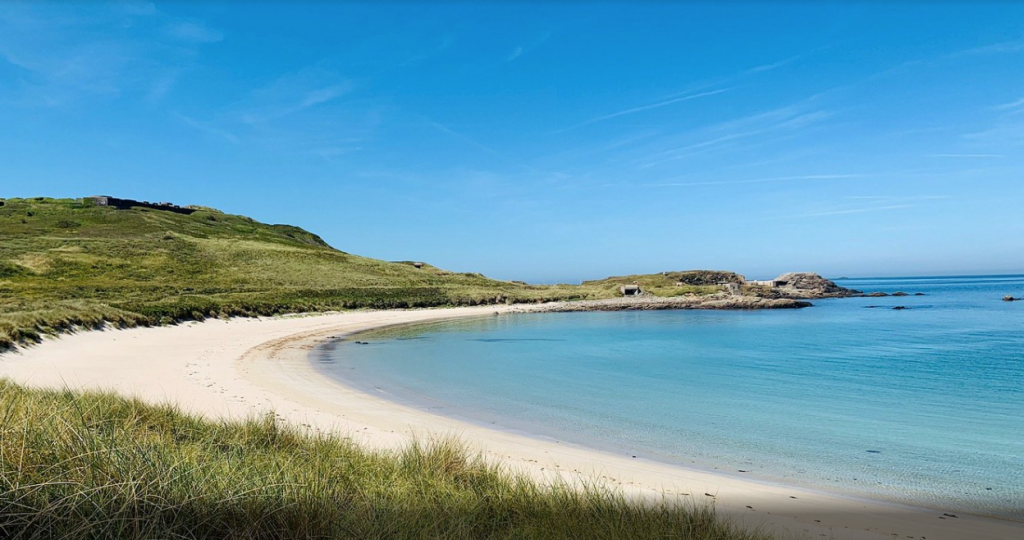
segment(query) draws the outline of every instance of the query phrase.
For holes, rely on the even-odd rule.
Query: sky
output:
[[[104,195],[209,206],[266,222],[301,225],[342,251],[387,260],[421,260],[447,269],[536,282],[575,282],[615,275],[701,268],[733,270],[758,279],[789,271],[814,271],[830,277],[1024,272],[1024,2],[766,3],[639,2],[387,3],[255,2],[0,3],[0,197]]]

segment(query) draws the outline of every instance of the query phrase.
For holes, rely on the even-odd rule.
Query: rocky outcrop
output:
[[[803,299],[851,297],[861,295],[860,291],[845,288],[815,273],[805,272],[783,274],[774,279],[774,288],[779,297]]]
[[[715,295],[713,296],[700,296],[662,297],[651,296],[629,297],[599,300],[591,300],[560,302],[523,307],[521,311],[532,312],[563,312],[596,311],[653,310],[686,309],[717,310],[793,309],[813,306],[810,302],[781,298],[764,298],[752,296],[733,296]]]
[[[1020,298],[1016,298],[1011,295],[1007,295],[1003,297],[1003,301],[1010,302],[1019,301],[1023,300]]]

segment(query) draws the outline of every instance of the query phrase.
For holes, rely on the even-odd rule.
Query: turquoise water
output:
[[[523,314],[422,325],[359,335],[368,345],[343,340],[321,351],[316,364],[332,377],[405,403],[501,429],[512,429],[613,452],[847,494],[1024,520],[1024,302],[1001,302],[1003,295],[1024,296],[1024,275],[958,278],[850,279],[839,284],[867,291],[926,293],[922,296],[821,300],[808,309],[772,311],[689,311]],[[898,304],[912,309],[891,310]]]

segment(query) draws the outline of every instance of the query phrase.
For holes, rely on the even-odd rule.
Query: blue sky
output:
[[[758,278],[801,269],[837,276],[1024,272],[1024,5],[1014,3],[774,4],[519,2],[508,4],[329,3],[259,3],[0,4],[0,196],[76,196],[99,194],[212,206],[267,222],[304,226],[343,251],[389,260],[423,260],[457,271],[480,271],[492,277],[547,282],[692,268],[730,269]]]

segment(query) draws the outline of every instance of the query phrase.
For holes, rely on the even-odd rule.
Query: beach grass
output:
[[[89,199],[38,199],[1,199],[0,214],[0,349],[78,327],[92,327],[105,322],[119,326],[152,325],[214,317],[267,315],[365,308],[399,308],[453,306],[577,299],[599,296],[602,292],[568,285],[536,285],[491,279],[476,273],[447,271],[425,263],[418,267],[412,262],[388,262],[349,254],[329,246],[316,235],[294,226],[264,224],[248,218],[201,207],[190,215],[143,207],[124,210],[94,205]]]
[[[156,406],[108,393],[29,389],[0,379],[0,537],[12,539],[60,538],[65,539],[308,539],[653,539],[746,540],[767,539],[766,535],[741,531],[716,517],[713,508],[664,500],[639,502],[610,489],[596,486],[543,485],[472,455],[452,439],[414,443],[400,451],[370,451],[339,435],[316,433],[282,423],[272,415],[241,421],[213,421],[187,414],[170,405]]]

